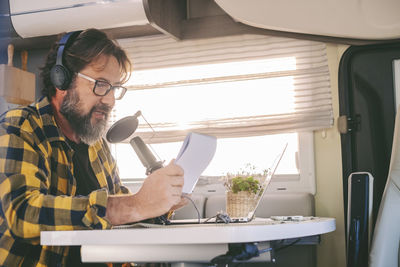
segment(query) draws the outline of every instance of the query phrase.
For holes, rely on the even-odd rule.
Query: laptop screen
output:
[[[235,220],[250,221],[254,216],[255,212],[259,205],[266,191],[269,184],[270,184],[271,180],[274,175],[276,170],[279,165],[289,143],[285,143],[285,144],[279,153],[275,158],[274,161],[271,166],[268,170],[264,181],[262,181],[261,189],[257,196],[256,205],[255,205],[253,210],[251,210],[246,218],[235,218],[237,219]]]
[[[241,223],[246,222],[250,222],[254,217],[255,212],[259,205],[270,183],[273,176],[279,165],[289,143],[285,143],[285,144],[278,154],[276,156],[272,164],[265,175],[265,179],[261,181],[261,189],[259,193],[256,197],[256,203],[246,217],[231,217],[229,222],[234,223],[239,222]],[[192,219],[172,220],[170,224],[182,224],[203,223],[214,223],[219,220],[216,218],[206,218],[204,219]]]

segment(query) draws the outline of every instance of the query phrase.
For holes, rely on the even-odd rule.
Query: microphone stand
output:
[[[140,110],[133,115],[121,119],[112,125],[108,131],[106,136],[107,140],[111,143],[115,143],[120,142],[129,137],[137,129],[138,125],[138,117],[142,116],[154,133],[154,130],[147,120],[144,117]],[[146,175],[150,174],[156,170],[163,167],[163,162],[157,160],[156,158],[143,141],[138,135],[130,140],[130,143],[142,163],[146,169]],[[170,221],[168,219],[168,214],[166,214],[149,220],[155,220],[155,223],[162,224],[170,224]]]
[[[149,175],[155,171],[163,167],[163,162],[161,161],[157,161],[156,157],[154,156],[147,146],[139,136],[136,136],[130,140],[130,143],[132,147],[136,153],[138,157],[146,169],[146,175]],[[168,220],[169,215],[168,213],[152,219],[150,219],[150,222],[158,224],[168,225],[172,223]]]
[[[167,213],[154,218],[153,218],[145,220],[145,222],[151,222],[156,224],[169,225],[171,224],[170,220],[168,219],[169,215],[169,213]],[[160,168],[164,167],[162,162],[161,161],[157,161],[156,163],[155,161],[155,166],[149,166],[146,171],[146,175],[148,175]]]

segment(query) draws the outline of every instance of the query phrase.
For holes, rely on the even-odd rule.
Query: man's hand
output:
[[[156,217],[169,211],[174,205],[178,205],[181,201],[182,189],[184,182],[182,168],[175,164],[171,161],[166,167],[157,170],[148,176],[145,180],[140,190],[136,195],[136,199],[140,202],[144,212],[148,214],[149,218]]]
[[[106,216],[114,226],[115,225],[144,220],[144,219],[153,218],[164,214],[170,210],[175,206],[180,207],[183,203],[181,198],[184,181],[182,168],[171,161],[166,167],[156,170],[145,179],[143,184],[139,191],[136,194],[127,196],[109,196],[108,200]]]
[[[174,211],[179,209],[185,206],[189,203],[189,200],[186,198],[181,196],[181,199],[179,203],[173,206],[170,210],[170,211]],[[189,198],[192,195],[188,195]]]

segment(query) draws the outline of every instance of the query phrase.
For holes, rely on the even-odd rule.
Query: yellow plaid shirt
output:
[[[128,193],[130,191],[121,185],[116,166],[106,143],[103,139],[90,146],[88,152],[91,165],[101,188],[87,196],[75,196],[76,188],[76,183],[72,161],[73,152],[60,132],[56,124],[49,101],[44,97],[32,106],[16,108],[8,111],[0,117],[0,266],[65,266],[68,247],[40,246],[40,231],[95,229],[107,229],[112,226],[105,218],[108,194]]]

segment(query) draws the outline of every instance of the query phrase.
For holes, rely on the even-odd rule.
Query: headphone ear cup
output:
[[[66,90],[68,89],[71,82],[71,76],[69,70],[67,69],[62,65],[54,65],[51,70],[50,77],[52,82],[55,87],[61,90]]]

